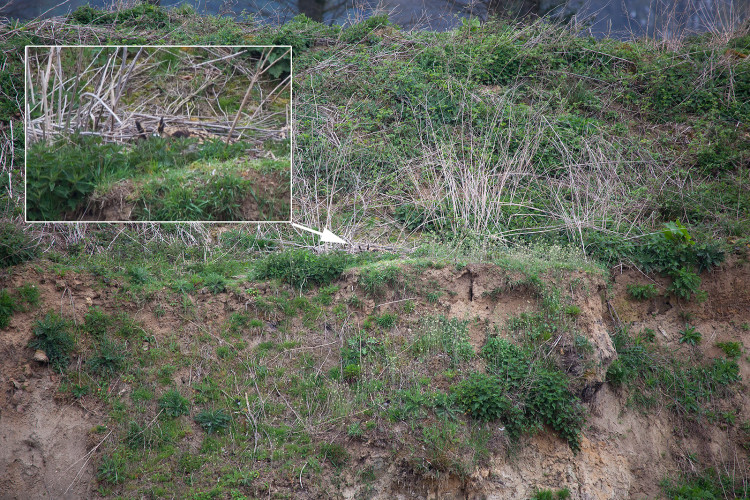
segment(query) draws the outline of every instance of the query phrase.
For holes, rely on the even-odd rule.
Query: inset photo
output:
[[[25,60],[26,106],[26,222],[127,222],[140,221],[163,222],[287,222],[291,220],[292,111],[292,55],[290,46],[27,46]]]

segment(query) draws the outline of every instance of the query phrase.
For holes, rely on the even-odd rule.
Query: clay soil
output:
[[[660,297],[642,303],[631,300],[626,293],[627,284],[653,282],[663,290],[668,282],[630,270],[616,270],[609,289],[603,278],[576,271],[548,279],[563,279],[581,311],[577,326],[592,342],[599,369],[589,377],[592,382],[586,399],[589,415],[580,453],[574,455],[563,441],[547,432],[525,439],[518,451],[509,456],[502,440],[490,446],[496,452],[486,465],[460,480],[449,475],[435,478],[418,478],[402,459],[388,451],[394,436],[408,436],[408,428],[396,425],[390,434],[347,444],[359,466],[370,466],[377,477],[366,492],[370,498],[467,498],[528,499],[537,487],[569,488],[574,499],[654,498],[660,495],[659,480],[690,465],[686,457],[695,452],[702,463],[721,465],[733,463],[739,475],[749,476],[747,455],[731,432],[718,426],[710,427],[677,425],[669,412],[645,413],[628,405],[626,394],[603,383],[604,368],[616,357],[609,334],[616,322],[631,323],[631,329],[654,328],[657,343],[678,350],[679,332],[688,316],[705,338],[698,348],[708,357],[720,357],[716,342],[737,341],[750,350],[750,333],[743,328],[750,320],[750,264],[735,260],[701,277],[709,299],[701,304],[680,302]],[[118,285],[104,286],[91,276],[69,274],[59,279],[44,263],[17,267],[3,277],[0,287],[13,288],[29,282],[39,287],[41,308],[15,314],[0,337],[0,497],[5,498],[98,498],[95,468],[108,435],[95,430],[106,421],[106,411],[99,399],[89,395],[74,399],[59,392],[60,376],[50,366],[33,360],[34,351],[27,347],[38,312],[53,309],[80,322],[91,305],[108,311]],[[512,286],[516,277],[492,265],[471,265],[460,271],[453,268],[429,269],[420,276],[416,287],[447,290],[436,302],[419,302],[412,318],[438,313],[460,318],[477,318],[501,325],[511,316],[537,308],[534,292],[522,285]],[[223,324],[233,312],[245,310],[249,298],[235,294],[196,293],[189,296],[204,324]],[[158,318],[148,304],[127,311],[158,341],[172,332],[179,315],[168,307]],[[299,346],[325,359],[320,370],[330,369],[338,352],[337,333],[326,326]],[[344,473],[333,497],[360,498],[366,493],[355,474]],[[362,297],[361,316],[351,320],[357,322],[374,312],[381,314],[398,307],[398,303]],[[334,304],[356,295],[356,269],[342,277]],[[747,390],[740,389],[734,406],[742,409],[738,421],[750,419]],[[188,384],[200,374],[191,368],[182,368],[173,375],[177,384]],[[294,498],[319,498],[325,490],[305,488],[286,490]],[[485,329],[471,329],[471,345],[478,350],[485,341]],[[743,357],[740,361],[743,384],[750,378],[750,366]],[[411,330],[397,326],[389,335],[409,337]],[[131,389],[124,383],[113,383],[108,390],[125,392]],[[253,284],[260,296],[272,293],[269,286]],[[187,326],[182,335],[197,335],[200,329]],[[251,337],[248,348],[258,344],[261,337]],[[267,321],[262,329],[273,330],[273,321]]]

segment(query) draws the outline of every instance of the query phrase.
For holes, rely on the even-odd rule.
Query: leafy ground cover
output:
[[[0,264],[7,274],[0,291],[0,326],[12,330],[22,320],[28,327],[18,352],[44,351],[59,380],[52,391],[67,404],[96,409],[102,417],[89,434],[97,446],[91,482],[102,496],[227,497],[294,496],[323,481],[320,492],[355,485],[363,496],[376,493],[389,473],[406,484],[468,483],[498,455],[511,459],[539,439],[550,439],[578,461],[591,449],[590,400],[599,389],[621,397],[627,410],[668,418],[678,438],[719,429],[743,453],[750,441],[742,375],[747,366],[746,319],[728,327],[735,336],[717,343],[700,322],[708,313],[698,307],[720,307],[706,291],[717,273],[730,265],[741,276],[748,259],[750,71],[747,27],[673,42],[595,40],[547,23],[469,22],[447,33],[404,32],[380,15],[344,28],[317,24],[301,16],[280,27],[195,15],[187,6],[169,10],[143,5],[111,13],[83,7],[61,22],[62,31],[38,23],[0,28],[0,48],[7,61],[0,72],[3,176]],[[382,253],[311,253],[312,239],[286,228],[157,224],[123,228],[103,225],[31,227],[18,222],[23,214],[23,64],[17,53],[26,44],[73,42],[140,44],[166,41],[176,44],[289,44],[295,49],[293,220],[314,227],[329,227],[365,248],[374,240]],[[70,186],[45,184],[31,172],[25,181],[40,199],[85,199],[103,199],[128,171],[134,218],[221,218],[241,208],[249,171],[278,172],[291,143],[263,145],[275,155],[244,162],[238,150],[211,145],[196,151],[190,140],[147,139],[130,148],[105,146],[82,136],[54,152],[34,145],[28,152],[52,166],[97,157],[98,173],[60,168],[74,177]],[[662,493],[672,498],[747,497],[747,474],[690,451],[680,462],[665,451],[664,459],[682,470],[663,482]],[[622,322],[609,301],[610,269],[639,268],[655,283],[631,283],[626,296],[655,317],[665,317],[667,305],[684,313],[670,335]],[[525,483],[533,498],[568,498],[567,486]],[[41,275],[15,284],[13,275],[37,270]],[[276,209],[257,201],[263,214]]]

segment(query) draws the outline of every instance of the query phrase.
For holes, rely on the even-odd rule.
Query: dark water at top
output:
[[[620,39],[646,35],[659,38],[669,38],[687,33],[698,33],[713,29],[724,29],[747,18],[750,11],[750,0],[481,0],[380,0],[380,10],[387,12],[392,21],[406,28],[423,28],[444,31],[460,24],[462,19],[473,16],[484,20],[494,8],[523,10],[582,23],[591,34],[597,37],[609,35]],[[313,18],[331,24],[345,24],[372,15],[378,0],[161,0],[160,4],[166,8],[186,3],[191,4],[199,13],[240,16],[245,12],[266,22],[283,22],[302,12]],[[0,16],[25,20],[66,14],[80,6],[88,4],[99,7],[123,6],[132,5],[136,0],[10,0],[9,4],[0,8]],[[9,0],[0,0],[1,7]]]

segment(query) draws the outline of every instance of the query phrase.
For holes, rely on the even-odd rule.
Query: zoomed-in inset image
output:
[[[291,47],[229,46],[191,47],[162,46],[156,47],[28,46],[26,50],[26,221],[290,221],[291,217],[291,93],[292,63]]]

